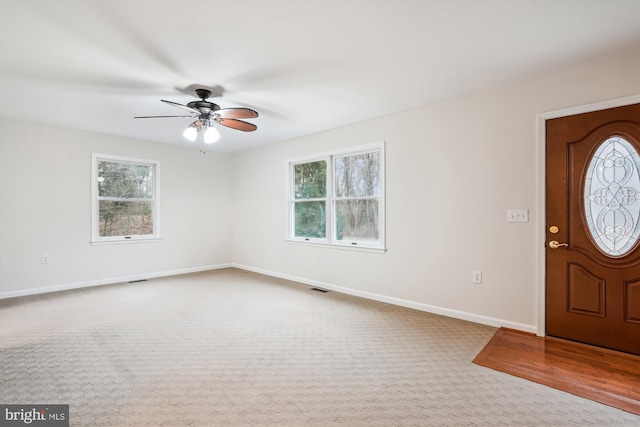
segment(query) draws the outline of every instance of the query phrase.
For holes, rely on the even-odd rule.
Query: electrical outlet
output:
[[[203,249],[203,245],[202,243],[198,243],[197,245],[197,249],[198,251],[202,251]]]
[[[474,283],[481,284],[482,282],[482,272],[480,271],[473,271],[472,274],[472,282]]]
[[[316,253],[316,262],[320,262],[321,258],[320,253]]]
[[[41,257],[41,263],[44,264],[49,264],[51,262],[50,255],[46,254],[43,254]]]

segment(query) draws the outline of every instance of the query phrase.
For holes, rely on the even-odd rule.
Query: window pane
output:
[[[294,165],[295,177],[295,184],[294,193],[295,199],[325,198],[326,193],[326,161],[316,161]]]
[[[326,238],[326,209],[325,202],[317,201],[312,202],[295,202],[294,225],[294,232],[296,237],[321,238]]]
[[[380,195],[379,177],[380,169],[380,152],[375,152],[358,155],[339,157],[335,157],[335,175],[336,197],[368,197]]]
[[[101,200],[99,203],[99,237],[118,236],[149,235],[153,234],[153,202],[123,201],[109,201]]]
[[[335,209],[336,211],[336,240],[362,241],[377,242],[379,237],[379,229],[378,225],[379,211],[379,204],[377,199],[362,199],[358,200],[342,200],[336,201]]]
[[[130,198],[136,198],[153,199],[153,166],[109,161],[99,161],[98,166],[98,181],[99,197]]]

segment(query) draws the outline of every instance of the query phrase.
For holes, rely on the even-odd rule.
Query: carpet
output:
[[[235,269],[222,270],[10,299],[0,301],[0,403],[69,403],[71,426],[549,426],[638,426],[640,416],[470,363],[497,331],[490,327],[333,292],[315,292],[305,285]]]

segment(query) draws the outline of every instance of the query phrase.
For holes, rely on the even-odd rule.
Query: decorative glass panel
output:
[[[604,253],[613,257],[620,257],[629,252],[635,245],[640,235],[640,156],[633,146],[621,136],[612,136],[602,143],[595,153],[588,166],[585,183],[585,215],[589,231],[598,248]]]

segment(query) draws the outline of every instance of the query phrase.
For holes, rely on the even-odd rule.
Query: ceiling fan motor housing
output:
[[[206,100],[203,100],[199,101],[193,101],[188,103],[186,106],[199,111],[204,114],[215,111],[219,110],[220,108],[217,104],[205,101]]]
[[[212,92],[206,89],[198,88],[200,89],[196,89],[195,91],[198,97],[202,99],[203,101],[210,97]]]

